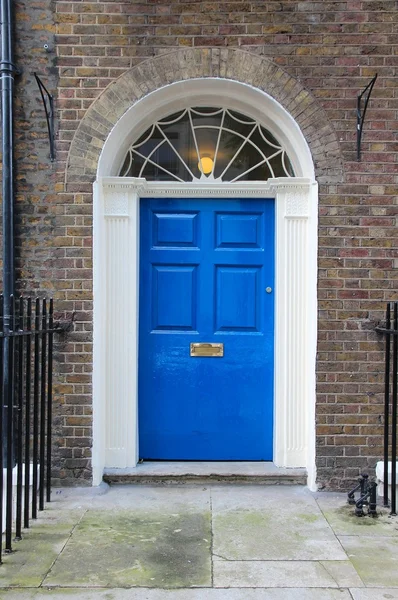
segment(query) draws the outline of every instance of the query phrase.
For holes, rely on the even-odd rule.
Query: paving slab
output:
[[[173,588],[199,586],[209,586],[211,582],[211,558],[210,554],[211,534],[211,517],[209,511],[177,512],[178,508],[174,506],[174,513],[159,511],[151,507],[150,511],[135,510],[87,511],[75,530],[67,545],[43,582],[43,586],[110,587],[132,587],[136,586]]]
[[[363,587],[364,584],[352,564],[349,560],[343,561],[332,561],[320,561],[320,563],[333,578],[335,580],[339,587]]]
[[[373,588],[371,589],[352,589],[350,590],[353,600],[398,600],[398,589],[388,588]]]
[[[294,488],[272,489],[269,494],[267,489],[254,488],[250,489],[236,487],[232,493],[228,490],[216,488],[212,490],[213,528],[213,550],[216,557],[233,560],[347,560],[347,556],[312,496],[307,490],[298,490]]]
[[[70,588],[64,589],[18,590],[4,592],[0,591],[0,600],[47,600],[51,599],[58,600],[352,600],[351,596],[347,590],[335,589],[305,589],[301,588],[297,589],[290,588],[268,589],[212,589],[208,588],[177,590],[125,589],[83,589]],[[376,596],[373,600],[380,600]],[[357,600],[366,600],[359,597]]]
[[[171,486],[121,485],[109,486],[103,483],[100,488],[86,488],[80,493],[77,489],[66,488],[58,489],[54,495],[54,499],[60,507],[76,506],[99,510],[150,510],[168,512],[175,512],[183,508],[185,512],[200,510],[208,510],[210,506],[210,487],[204,486],[191,486],[187,485]]]
[[[358,517],[355,516],[355,507],[347,504],[347,494],[335,494],[324,493],[315,495],[315,499],[323,514],[337,535],[384,536],[398,536],[398,517],[390,517],[389,510],[379,506],[377,507],[378,517],[374,518],[370,516]]]
[[[367,587],[398,587],[398,538],[384,537],[356,536],[340,536],[339,539],[353,565],[361,579]]]
[[[339,587],[335,580],[321,563],[314,561],[219,561],[214,563],[214,587],[255,587],[268,588],[272,587],[295,588],[304,588],[323,587],[328,588]]]
[[[0,567],[0,587],[32,587],[39,586],[69,539],[72,530],[85,513],[85,509],[79,509],[59,511],[52,506],[44,512],[40,513],[37,520],[32,520],[30,529],[23,531],[23,539],[19,541],[13,541],[13,552],[9,554],[3,554],[3,563]]]

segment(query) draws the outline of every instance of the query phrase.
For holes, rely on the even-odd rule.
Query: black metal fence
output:
[[[397,373],[398,369],[398,302],[387,303],[386,312],[385,327],[377,327],[376,330],[385,336],[385,393],[384,416],[384,486],[383,490],[384,502],[384,506],[391,506],[391,514],[396,515],[397,453],[397,409],[398,387]],[[390,483],[391,487],[390,499],[388,488]],[[391,467],[391,473],[389,473],[389,464]]]
[[[12,535],[15,527],[15,539],[22,539],[22,528],[28,528],[30,519],[36,519],[39,511],[44,509],[45,499],[49,503],[51,492],[51,448],[52,426],[52,369],[54,325],[52,300],[41,299],[5,298],[0,295],[0,386],[2,401],[0,413],[0,439],[4,445],[0,454],[0,518],[1,532],[5,532],[5,552],[12,552]],[[4,545],[0,543],[0,562]]]

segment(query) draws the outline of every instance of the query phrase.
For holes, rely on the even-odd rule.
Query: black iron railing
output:
[[[385,327],[377,327],[375,330],[385,336],[385,364],[384,415],[384,483],[383,492],[384,506],[391,506],[391,514],[396,515],[397,455],[397,408],[398,386],[397,374],[398,368],[398,302],[387,303],[386,312]],[[391,488],[390,499],[388,489],[390,482]],[[389,462],[391,466],[391,477],[389,474]]]
[[[53,301],[44,299],[35,300],[11,297],[6,303],[0,295],[0,386],[2,401],[0,413],[0,439],[3,443],[3,452],[0,452],[0,518],[1,532],[5,532],[5,552],[12,552],[12,535],[15,527],[15,539],[21,539],[23,527],[28,529],[30,518],[36,519],[38,512],[44,509],[45,499],[49,503],[51,492],[52,390],[53,334],[60,329],[54,326]],[[0,562],[3,548],[0,542]]]

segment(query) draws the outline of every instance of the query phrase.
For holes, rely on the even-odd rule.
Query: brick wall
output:
[[[67,483],[90,480],[91,398],[91,249],[92,201],[90,180],[65,186],[65,168],[71,141],[85,112],[104,89],[122,73],[146,59],[182,47],[236,47],[268,57],[307,88],[325,111],[337,134],[344,163],[344,180],[321,184],[319,216],[319,333],[317,375],[317,457],[319,484],[331,488],[346,488],[363,468],[373,467],[382,450],[382,344],[374,332],[386,300],[395,299],[398,257],[396,228],[398,169],[398,2],[394,0],[295,1],[209,2],[166,2],[162,0],[96,2],[58,1],[18,2],[18,61],[25,71],[18,85],[17,109],[18,263],[23,289],[53,291],[60,313],[74,314],[74,330],[58,349],[58,384],[56,388],[59,434],[55,478]],[[47,158],[46,128],[31,73],[34,69],[42,73],[50,88],[56,89],[58,116],[57,163],[52,167]],[[362,161],[356,162],[355,98],[377,71],[378,75],[364,130]],[[49,43],[51,52],[43,52],[42,44]]]

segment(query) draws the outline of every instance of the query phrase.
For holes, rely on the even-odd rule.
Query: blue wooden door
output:
[[[193,460],[273,460],[274,282],[274,200],[149,199],[141,201],[140,280],[139,395],[139,452],[142,459]],[[223,357],[190,356],[190,343],[205,343],[223,343]]]

